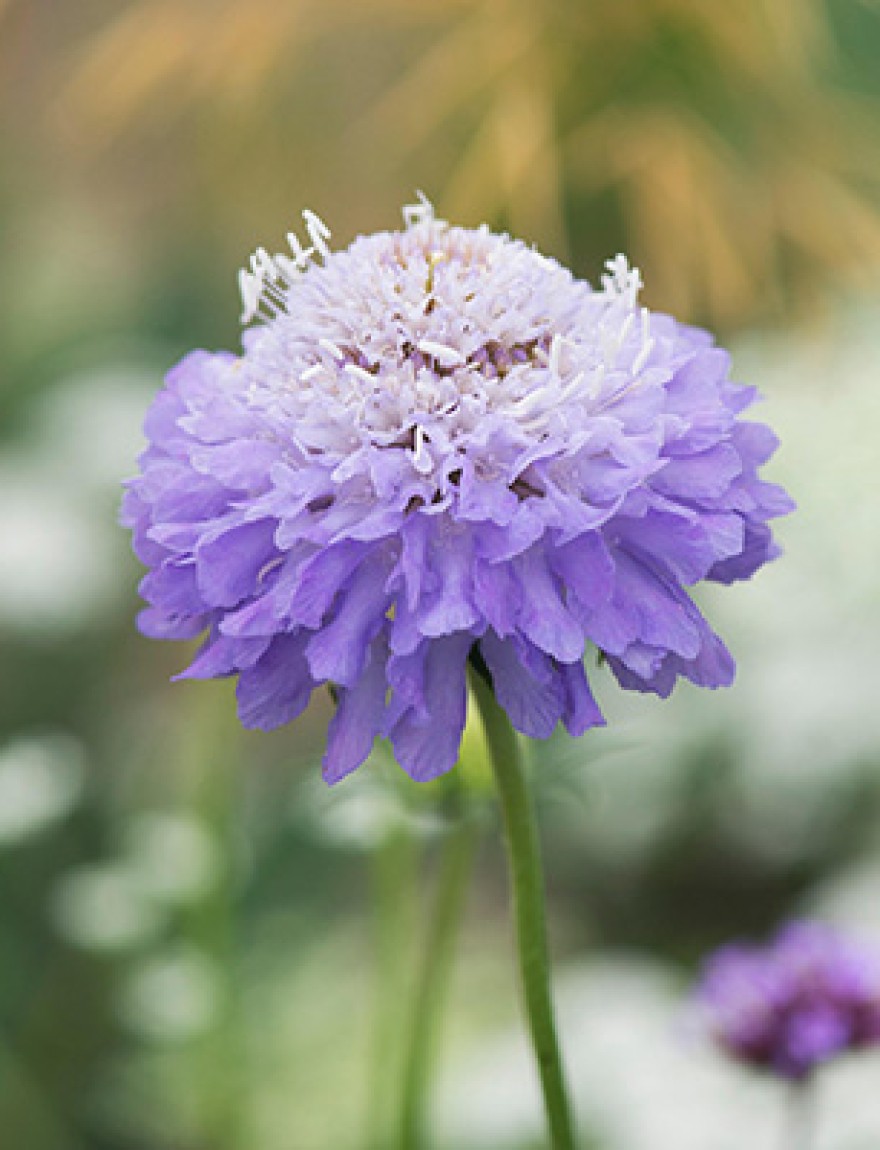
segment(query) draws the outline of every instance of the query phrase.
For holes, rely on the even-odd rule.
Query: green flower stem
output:
[[[478,823],[465,812],[459,815],[456,823],[449,831],[443,849],[435,901],[416,991],[410,1031],[404,1053],[403,1084],[397,1146],[402,1150],[418,1150],[425,1145],[425,1126],[431,1065],[433,1060],[437,1017],[451,966],[455,939],[462,913],[478,837]]]
[[[553,1150],[574,1150],[575,1144],[571,1111],[566,1092],[550,994],[543,881],[534,813],[524,774],[519,741],[505,714],[496,701],[492,690],[478,673],[471,673],[471,683],[482,718],[504,821],[522,990],[530,1035],[542,1087]]]

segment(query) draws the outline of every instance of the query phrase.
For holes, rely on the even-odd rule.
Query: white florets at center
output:
[[[502,418],[518,435],[537,442],[563,432],[571,416],[601,411],[644,373],[654,346],[649,312],[637,304],[642,277],[621,254],[609,261],[598,292],[528,246],[487,230],[455,228],[436,218],[428,200],[421,195],[418,203],[404,208],[405,230],[356,240],[345,252],[329,252],[329,230],[313,212],[303,212],[310,245],[304,248],[293,234],[288,236],[291,254],[271,256],[261,247],[240,275],[244,321],[263,320],[248,346],[248,385],[252,404],[282,409],[304,450],[346,456],[362,445],[407,446],[415,469],[424,476],[482,432],[488,420]]]

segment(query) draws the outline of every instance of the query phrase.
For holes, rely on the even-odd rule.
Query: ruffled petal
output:
[[[371,642],[385,623],[385,615],[390,599],[385,589],[387,570],[384,564],[374,559],[366,561],[359,567],[350,581],[339,593],[340,603],[332,618],[311,637],[306,648],[306,654],[312,674],[316,681],[328,681],[351,688],[361,677]]]
[[[198,588],[206,603],[212,607],[234,607],[256,590],[259,576],[264,567],[277,557],[274,541],[275,522],[269,519],[234,526],[204,541],[196,550],[196,567]]]
[[[174,677],[175,681],[190,679],[208,679],[226,676],[254,666],[266,651],[270,642],[269,638],[249,639],[230,639],[218,633],[210,636],[188,668]]]
[[[646,552],[661,562],[668,572],[683,583],[692,584],[704,577],[718,557],[712,541],[707,534],[702,517],[695,513],[683,511],[677,514],[649,509],[640,519],[621,517],[614,526],[620,542]],[[742,528],[740,520],[735,520],[739,527],[736,538],[741,543]]]
[[[329,725],[327,748],[323,762],[323,778],[329,783],[336,783],[360,766],[370,753],[375,737],[381,733],[385,720],[386,672],[387,650],[381,641],[375,641],[371,648],[367,665],[353,686],[341,690],[336,711]]]
[[[315,629],[320,626],[338,593],[368,553],[367,545],[350,541],[343,541],[319,551],[299,568],[297,582],[293,589],[288,617],[290,624]]]
[[[418,707],[410,707],[398,718],[389,732],[397,760],[415,781],[426,781],[451,770],[457,760],[466,714],[467,691],[465,674],[467,657],[473,640],[469,634],[457,634],[432,641],[427,645],[421,693],[426,713],[420,714]]]
[[[592,694],[582,661],[576,663],[563,665],[558,669],[565,693],[565,708],[563,714],[563,721],[567,731],[571,736],[580,736],[592,727],[605,725],[605,720]]]
[[[561,594],[561,587],[550,569],[545,553],[534,547],[526,554],[511,561],[518,585],[521,605],[518,615],[518,627],[521,633],[541,650],[563,662],[571,662],[580,658],[584,650],[584,637],[582,628],[566,607]]]
[[[174,557],[165,561],[142,579],[139,589],[143,598],[169,616],[199,616],[204,614],[208,608],[198,588],[195,563],[192,559]]]
[[[662,494],[692,500],[722,496],[742,471],[742,459],[732,444],[720,443],[704,451],[688,456],[670,458],[652,480],[652,486]]]
[[[688,658],[696,655],[700,647],[699,615],[682,590],[670,579],[665,577],[648,561],[618,549],[614,552],[615,572],[615,590],[609,603],[589,621],[587,629],[592,641],[607,653],[621,655],[637,640],[649,645],[671,650]]]
[[[430,589],[423,589],[419,605],[419,628],[425,636],[435,638],[471,628],[479,618],[473,602],[472,588],[473,552],[470,532],[453,526],[444,521],[436,529],[431,540],[427,558],[428,570],[427,575],[431,582]]]
[[[503,563],[489,563],[479,560],[475,564],[473,575],[473,595],[475,604],[482,617],[497,634],[502,637],[512,634],[515,630],[521,606],[521,598],[518,583],[509,564]]]
[[[600,610],[610,597],[614,586],[614,564],[602,536],[597,532],[590,532],[552,551],[550,559],[554,571],[566,588],[569,609],[581,620],[585,613],[587,617]],[[575,611],[574,603],[581,609]]]
[[[528,737],[543,739],[549,737],[562,715],[566,705],[566,691],[561,677],[549,657],[533,648],[530,653],[523,642],[512,639],[502,640],[491,630],[480,640],[480,650],[491,675],[494,694],[515,728]]]
[[[308,635],[301,632],[293,635],[283,634],[273,639],[266,652],[254,667],[243,671],[240,675],[236,693],[240,720],[245,727],[270,730],[293,720],[305,709],[315,685],[310,673],[304,650]]]
[[[195,638],[205,630],[211,619],[210,614],[194,615],[177,615],[155,607],[148,607],[139,612],[137,619],[138,628],[145,637],[160,639],[185,640]]]

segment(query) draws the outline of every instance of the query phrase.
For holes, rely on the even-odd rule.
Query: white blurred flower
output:
[[[129,363],[110,363],[68,377],[49,394],[41,396],[32,412],[37,450],[46,470],[75,481],[78,489],[110,493],[116,504],[120,481],[135,472],[137,456],[143,445],[142,425],[145,401],[154,395],[160,379],[161,370]]]
[[[714,1049],[684,1038],[682,989],[670,972],[659,965],[620,956],[596,961],[569,971],[558,981],[557,1013],[570,1090],[582,1129],[608,1150],[777,1150],[785,1123],[786,1093],[776,1083],[751,1074],[724,1060]],[[434,1117],[445,1147],[470,1146],[478,1150],[508,1150],[540,1143],[544,1133],[544,1116],[531,1053],[519,1031],[492,1039],[466,1056],[459,1055],[441,1085]],[[880,1055],[848,1059],[818,1076],[816,1150],[866,1150],[880,1144],[880,1111],[876,1092]]]
[[[827,875],[811,892],[804,905],[805,916],[829,921],[862,937],[872,937],[880,946],[880,854],[875,843],[873,852],[844,868]]]
[[[409,809],[393,781],[366,776],[352,778],[345,787],[329,789],[320,778],[305,784],[297,792],[294,813],[298,819],[305,813],[310,829],[315,836],[330,845],[342,849],[373,850],[401,829],[414,837],[429,838],[442,832],[444,825],[442,820],[428,808],[423,811]]]
[[[123,601],[125,588],[119,578],[120,558],[128,547],[116,524],[120,480],[133,472],[141,440],[141,420],[146,395],[155,390],[156,376],[142,368],[109,366],[99,372],[83,374],[57,386],[31,413],[29,432],[24,441],[0,451],[0,540],[0,625],[11,629],[42,633],[79,628]]]
[[[165,812],[152,812],[138,815],[129,821],[124,831],[123,854],[126,864],[142,891],[159,902],[174,904],[184,904],[196,900],[210,890],[220,874],[221,860],[216,842],[203,822],[186,814]]]
[[[0,453],[0,488],[3,492],[0,510],[0,624],[11,629],[44,632],[78,627],[112,601],[118,585],[115,547],[108,529],[101,524],[98,515],[79,501],[75,490],[44,473],[39,460],[10,450]]]
[[[210,956],[195,948],[186,946],[146,959],[134,968],[126,978],[120,993],[118,1008],[121,1019],[131,1029],[148,1040],[169,1042],[184,1041],[204,1033],[216,1019],[221,1003],[221,991],[219,971]]]
[[[137,877],[124,865],[107,865],[82,867],[70,872],[59,881],[53,893],[51,907],[52,916],[59,932],[71,942],[85,949],[104,951],[122,951],[141,946],[155,937],[163,924],[165,918],[147,895]]]
[[[81,796],[84,780],[84,753],[81,744],[71,736],[55,734],[17,738],[0,749],[0,847],[18,845],[54,825],[73,810]]]

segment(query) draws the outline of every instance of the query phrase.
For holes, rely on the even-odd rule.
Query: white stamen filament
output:
[[[334,342],[327,338],[323,337],[319,339],[319,346],[335,358],[340,360],[344,358],[341,349]]]
[[[292,259],[283,253],[276,253],[273,257],[274,262],[280,277],[288,287],[292,286],[295,281],[301,274],[303,269]]]
[[[420,189],[416,193],[419,203],[406,205],[403,209],[403,218],[407,229],[429,222],[434,219],[434,211],[433,206],[426,196]]]
[[[581,386],[586,378],[584,371],[578,371],[569,382],[565,384],[560,393],[560,398],[567,399],[571,398]]]
[[[326,241],[331,237],[331,232],[325,223],[311,210],[305,209],[302,214],[311,241],[314,247],[325,261],[331,253]]]
[[[314,248],[304,248],[296,235],[292,232],[288,232],[286,238],[291,250],[293,257],[295,263],[299,269],[305,270],[308,266],[314,253]]]
[[[648,338],[643,345],[632,366],[632,370],[634,374],[639,374],[646,364],[655,344],[654,338]]]
[[[331,233],[324,222],[313,212],[306,210],[302,213],[313,245],[306,249],[292,232],[286,234],[293,258],[281,253],[272,256],[264,247],[259,247],[249,258],[249,270],[243,268],[239,273],[239,288],[242,300],[241,322],[247,324],[262,314],[264,318],[273,318],[285,311],[287,304],[286,292],[308,267],[317,251],[325,260],[331,252],[326,242]]]
[[[555,398],[542,389],[537,388],[510,404],[510,409],[514,411],[518,418],[530,416]]]
[[[629,336],[635,322],[634,313],[630,312],[619,327],[615,330],[611,329],[606,319],[601,322],[599,328],[599,337],[604,361],[608,367],[614,367],[621,349]]]
[[[265,248],[259,246],[251,257],[251,267],[255,274],[260,274],[265,277],[273,277],[277,276],[277,268]]]
[[[565,346],[573,346],[571,342],[558,334],[554,334],[551,340],[549,359],[548,363],[551,373],[560,377],[562,370],[562,356]]]
[[[376,379],[370,372],[356,364],[346,363],[343,369],[345,373],[352,377],[373,387],[376,385]]]
[[[260,304],[262,293],[262,278],[242,268],[238,273],[239,287],[242,303],[241,323],[248,324],[256,315]]]
[[[443,367],[450,368],[463,365],[466,359],[458,350],[431,340],[420,340],[417,346],[419,350],[426,355],[434,359]]]
[[[626,318],[620,328],[615,341],[618,351],[622,348],[634,326],[635,318],[634,314],[630,313]]]
[[[620,253],[612,259],[605,262],[609,274],[602,274],[601,281],[605,293],[612,298],[624,298],[628,307],[635,308],[638,294],[642,286],[641,274],[638,268],[630,268],[627,258]]]
[[[639,374],[644,367],[655,345],[655,341],[650,334],[650,311],[646,308],[641,308],[641,347],[634,361],[631,369],[635,375]]]
[[[413,465],[419,473],[424,475],[429,473],[433,468],[433,461],[426,447],[426,439],[424,430],[421,425],[417,425],[415,429],[415,447],[413,453]]]

